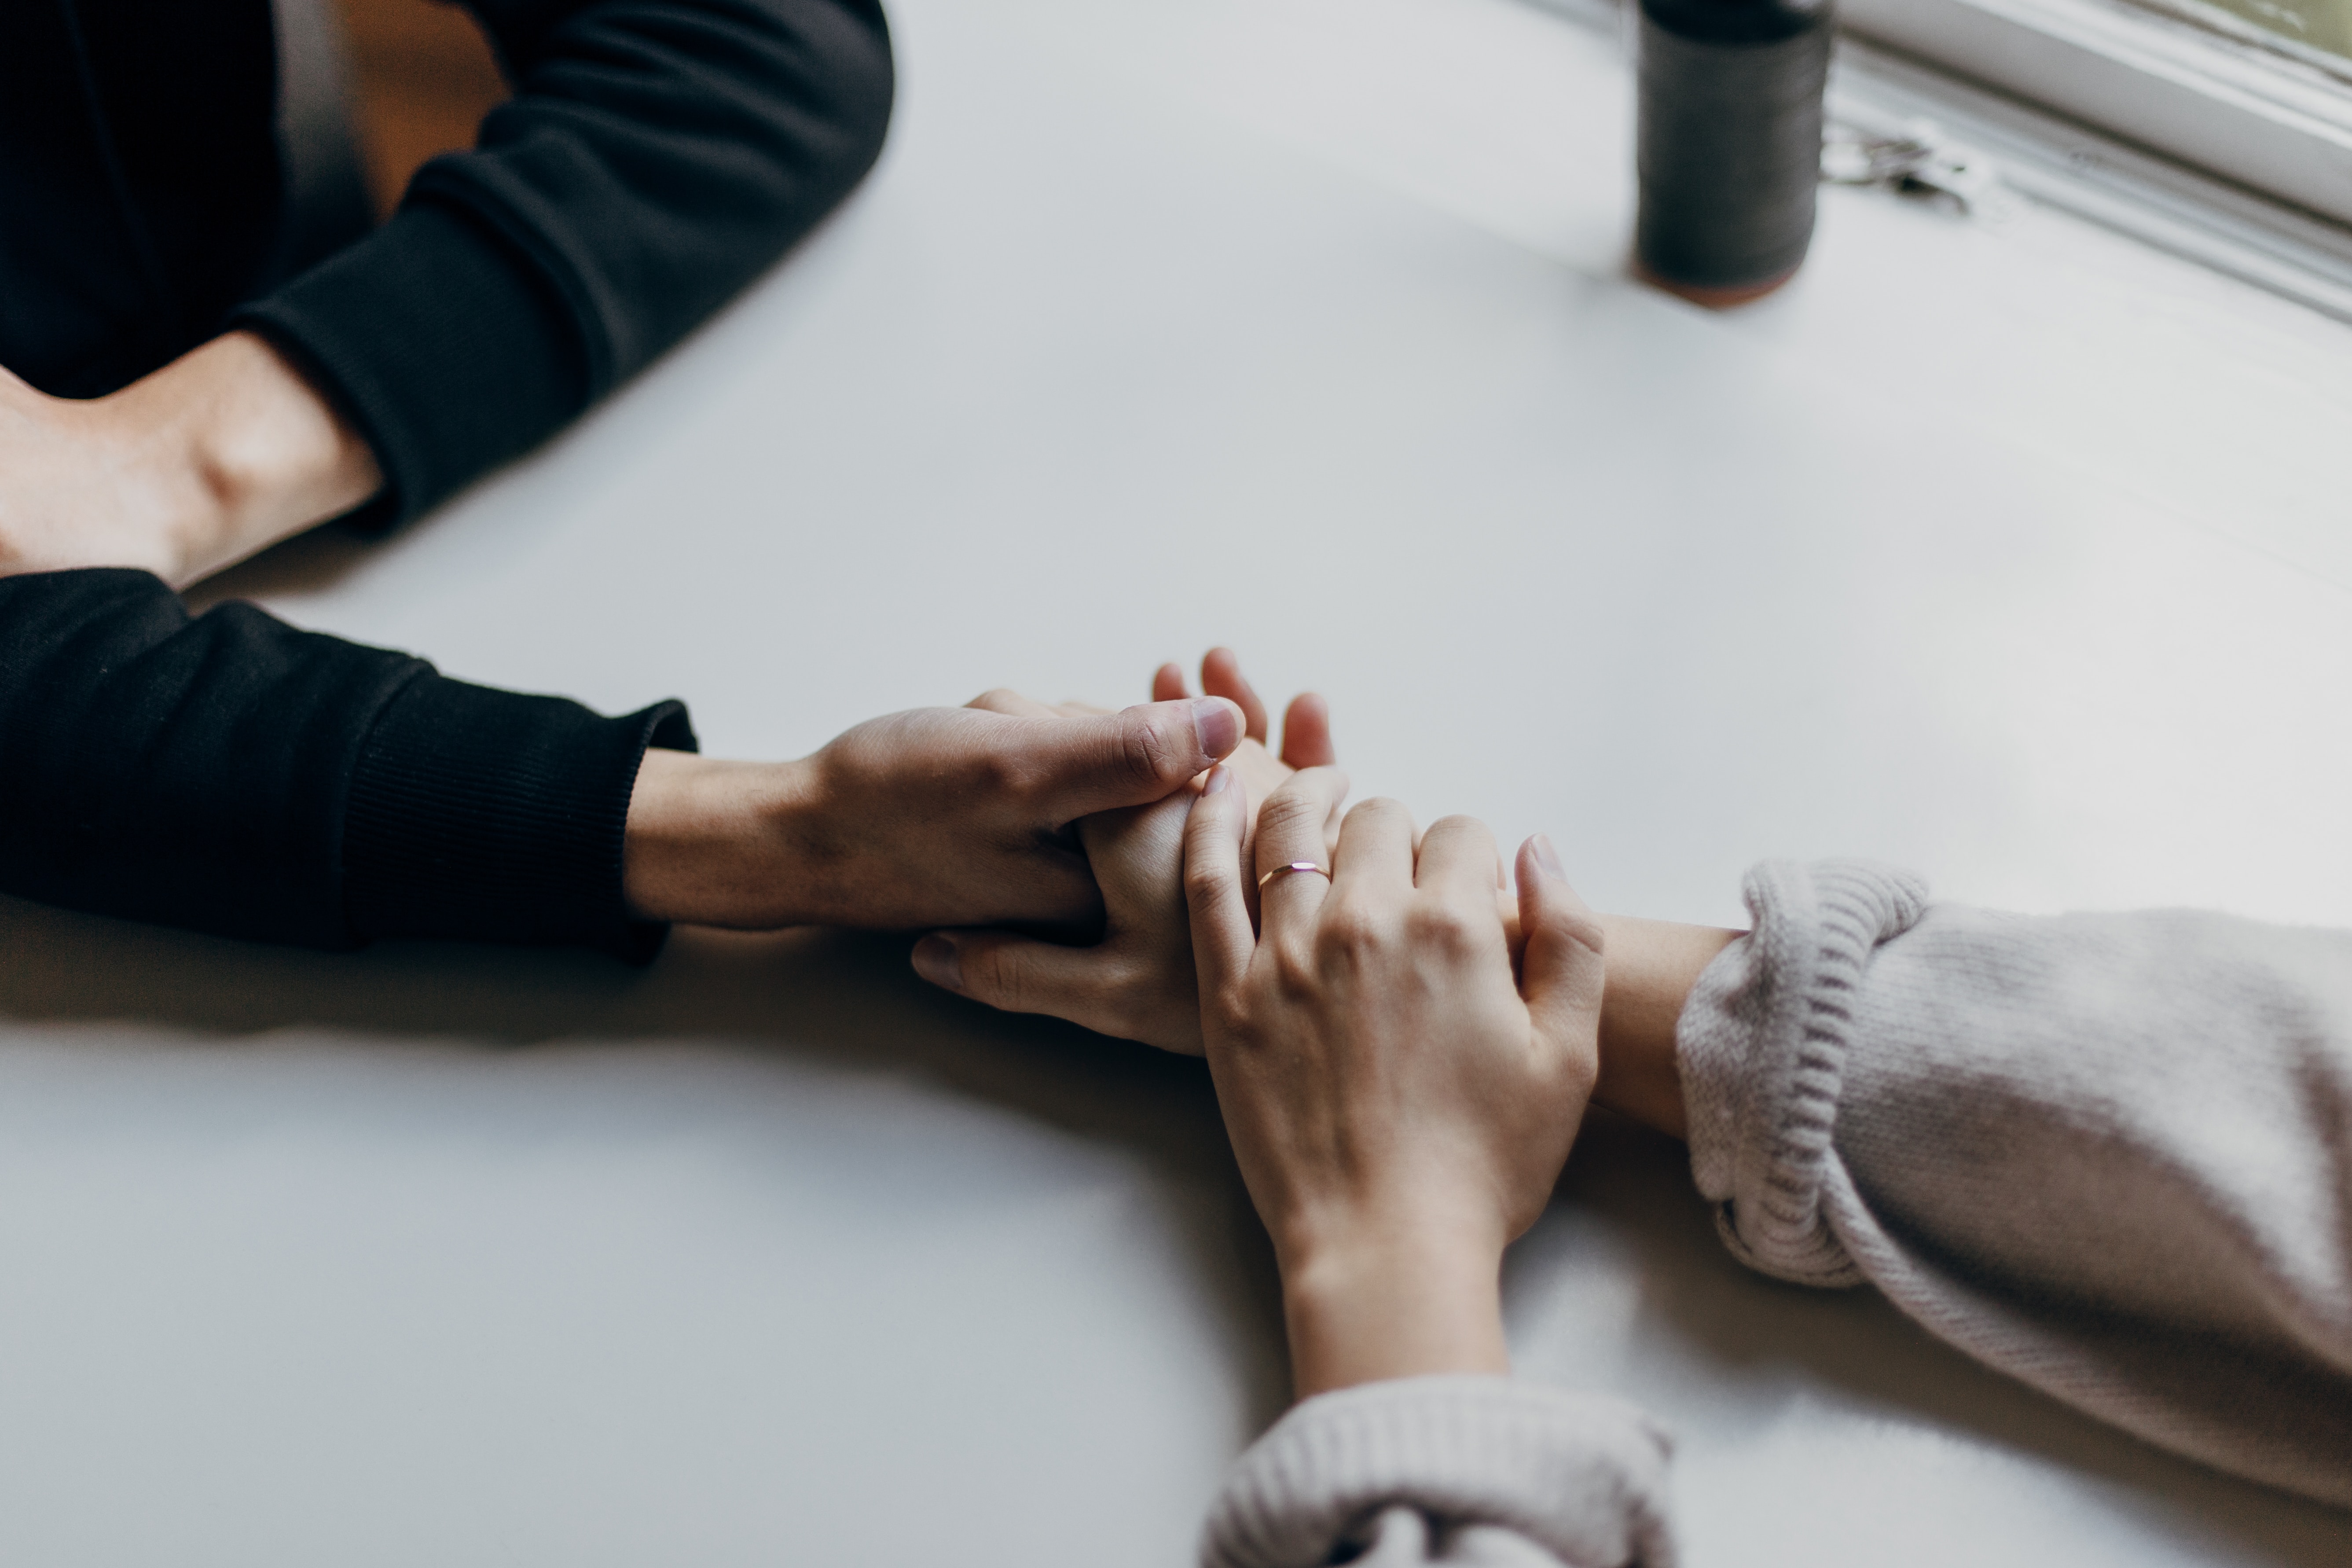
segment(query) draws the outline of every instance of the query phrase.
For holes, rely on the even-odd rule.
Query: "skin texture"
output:
[[[1202,781],[1196,777],[1165,799],[1087,818],[1078,825],[1080,840],[1101,891],[1106,918],[1101,940],[1084,948],[1002,931],[971,929],[933,932],[917,945],[911,961],[927,980],[1004,1010],[1049,1013],[1106,1034],[1196,1056],[1202,1051],[1196,983],[1181,885],[1183,822]],[[1229,648],[1211,649],[1201,668],[1203,691],[1236,703],[1244,717],[1245,738],[1227,762],[1260,800],[1269,795],[1298,768],[1328,764],[1334,758],[1328,706],[1312,692],[1294,698],[1285,715],[1279,758],[1271,749],[1267,710]],[[1087,712],[1081,704],[1054,709],[1001,690],[979,700],[998,711],[1040,715]],[[1156,671],[1151,688],[1156,701],[1182,700],[1188,691],[1181,668],[1170,663]]]
[[[373,455],[352,429],[274,348],[255,334],[237,331],[211,341],[119,392],[89,401],[49,397],[0,369],[0,574],[100,566],[145,568],[180,588],[371,499],[383,485]]]
[[[814,923],[889,930],[1001,921],[1050,925],[1088,934],[1102,930],[1104,902],[1074,827],[1078,819],[1168,798],[1244,742],[1240,706],[1218,697],[1140,705],[1115,714],[1007,713],[986,706],[909,710],[858,724],[808,759],[773,763],[730,762],[662,751],[648,752],[631,800],[624,847],[624,892],[640,917],[751,930]]]
[[[1205,1050],[1242,1173],[1278,1255],[1298,1395],[1376,1379],[1438,1373],[1507,1371],[1496,1283],[1502,1252],[1544,1209],[1598,1076],[1605,933],[1561,874],[1547,842],[1530,839],[1518,854],[1519,954],[1494,900],[1501,866],[1492,835],[1472,818],[1445,817],[1417,839],[1412,819],[1395,801],[1370,800],[1346,813],[1328,877],[1286,872],[1267,885],[1255,930],[1246,889],[1277,865],[1321,857],[1327,823],[1347,790],[1336,769],[1303,770],[1265,803],[1250,860],[1240,855],[1248,806],[1233,770],[1219,768],[1192,806],[1186,827],[1184,879],[1198,969]]]
[[[1675,1031],[1685,1003],[1707,963],[1744,932],[1619,916],[1601,916],[1609,957],[1601,1025],[1601,1065],[1594,1101],[1678,1139],[1687,1139],[1687,1124],[1675,1053]]]

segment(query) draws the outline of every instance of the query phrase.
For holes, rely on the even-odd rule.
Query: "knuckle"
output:
[[[1138,784],[1171,781],[1171,772],[1181,765],[1167,734],[1144,713],[1132,713],[1122,722],[1120,736],[1120,763]]]
[[[1325,955],[1361,963],[1372,962],[1388,947],[1390,942],[1389,922],[1373,910],[1357,901],[1335,897],[1328,900],[1318,933],[1318,944]]]
[[[1228,986],[1220,989],[1203,1004],[1204,1022],[1217,1036],[1243,1046],[1251,1043],[1253,1027],[1251,1015],[1244,994],[1236,987]]]
[[[1310,1001],[1322,990],[1326,956],[1319,947],[1314,951],[1283,944],[1276,949],[1272,976],[1276,993],[1286,1002],[1295,1005]]]
[[[1020,710],[1021,704],[1017,694],[1008,688],[997,687],[985,691],[966,705],[970,709],[982,710],[1002,713],[1014,713]]]
[[[1444,902],[1417,902],[1405,918],[1405,938],[1415,948],[1454,958],[1477,951],[1483,932],[1477,921],[1466,911]],[[1490,911],[1487,923],[1494,923]]]
[[[1262,837],[1269,833],[1286,837],[1307,829],[1318,829],[1326,809],[1323,801],[1311,795],[1286,789],[1266,800],[1259,814],[1258,831]]]
[[[1222,895],[1236,873],[1235,868],[1224,864],[1223,858],[1213,855],[1187,856],[1182,874],[1182,882],[1188,900],[1207,900]]]
[[[1578,910],[1556,912],[1547,922],[1563,940],[1580,949],[1593,961],[1605,961],[1606,942],[1605,930],[1599,920],[1590,912]]]
[[[1460,837],[1470,840],[1492,837],[1482,820],[1465,815],[1454,814],[1439,819],[1432,825],[1428,831],[1430,837]]]
[[[992,750],[980,752],[965,761],[957,782],[957,793],[965,793],[968,798],[982,800],[1028,800],[1046,793],[1048,784],[1036,768],[1019,756]]]
[[[1019,966],[1008,962],[1004,948],[992,943],[962,954],[961,970],[965,991],[975,999],[1006,1011],[1024,1011],[1021,1003],[1025,1000]]]

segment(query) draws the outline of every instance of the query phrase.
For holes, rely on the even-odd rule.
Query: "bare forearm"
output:
[[[215,339],[119,392],[89,401],[50,397],[0,374],[0,575],[111,565],[144,569],[181,587],[370,499],[383,485],[373,454],[324,398],[264,339],[240,331]]]
[[[1439,1235],[1406,1235],[1357,1245],[1284,1266],[1285,1307],[1297,1398],[1371,1381],[1448,1373],[1507,1373],[1509,1365],[1499,1306],[1499,1252]]]
[[[1598,1103],[1680,1139],[1688,1136],[1675,1048],[1675,1030],[1685,1001],[1707,964],[1743,932],[1619,916],[1601,916],[1606,935],[1607,973],[1600,1028],[1600,1072],[1593,1097]]]
[[[149,455],[177,490],[178,515],[169,528],[176,570],[164,574],[177,585],[200,579],[304,529],[357,507],[377,493],[383,482],[373,453],[327,401],[265,339],[237,331],[214,340],[115,395],[127,426],[148,432]]]
[[[772,927],[798,922],[789,900],[800,879],[787,860],[790,847],[781,825],[807,795],[804,764],[729,762],[670,750],[647,751],[631,800],[625,836],[623,887],[631,912],[642,919],[744,928]]]

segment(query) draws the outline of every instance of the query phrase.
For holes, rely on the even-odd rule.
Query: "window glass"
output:
[[[2144,0],[2158,8],[2199,21],[2242,38],[2266,43],[2340,74],[2352,74],[2352,0]]]

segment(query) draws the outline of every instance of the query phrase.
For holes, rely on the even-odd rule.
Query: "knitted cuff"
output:
[[[228,325],[259,331],[290,356],[367,441],[386,477],[386,494],[359,515],[384,525],[418,515],[478,476],[544,439],[585,407],[592,392],[575,331],[520,250],[449,205],[411,199],[377,232],[234,314]]]
[[[607,719],[565,699],[518,695],[425,674],[393,699],[369,734],[352,782],[343,830],[343,892],[347,922],[359,938],[412,937],[591,946],[636,963],[651,960],[667,928],[630,917],[623,890],[623,835],[636,773],[648,745],[691,751],[697,745],[683,705],[670,700],[620,719]]]
[[[1915,876],[1857,861],[1824,861],[1809,865],[1770,861],[1749,871],[1742,889],[1755,928],[1710,963],[1685,1004],[1676,1035],[1696,1185],[1717,1205],[1717,1226],[1729,1250],[1750,1268],[1792,1282],[1825,1287],[1857,1285],[1864,1278],[1823,1216],[1822,1184],[1832,1163],[1832,1138],[1859,994],[1874,947],[1916,924],[1927,907],[1927,885]]]
[[[1370,1384],[1318,1395],[1296,1406],[1242,1456],[1209,1516],[1200,1556],[1204,1568],[1307,1568],[1345,1559],[1334,1548],[1364,1539],[1391,1510],[1413,1510],[1430,1535],[1487,1525],[1506,1529],[1540,1545],[1571,1568],[1670,1568],[1674,1552],[1665,1495],[1671,1441],[1638,1408],[1607,1396],[1576,1394],[1499,1376],[1431,1376]]]

